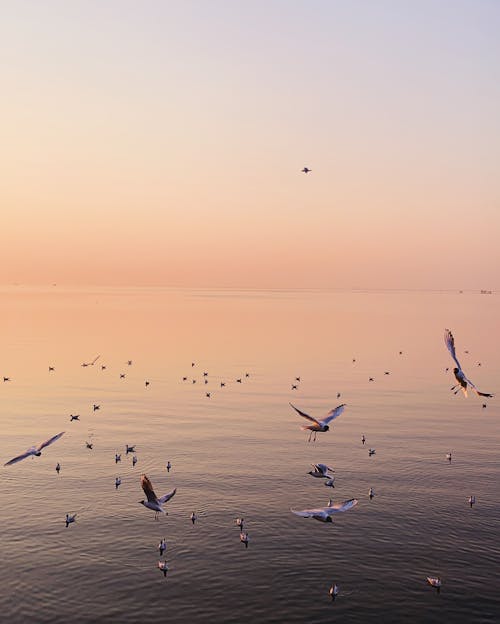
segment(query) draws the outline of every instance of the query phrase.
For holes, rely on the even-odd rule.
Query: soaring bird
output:
[[[162,505],[169,501],[176,493],[176,487],[170,492],[159,498],[156,495],[153,489],[151,482],[147,476],[144,473],[141,477],[141,485],[148,500],[138,502],[147,508],[155,511],[155,520],[158,520],[158,513],[166,513],[163,508]]]
[[[307,518],[311,517],[319,521],[329,523],[333,522],[332,516],[336,513],[348,510],[357,505],[358,501],[357,499],[352,499],[339,503],[333,504],[330,498],[329,505],[326,507],[299,511],[291,509],[292,513],[299,516]]]
[[[318,420],[301,411],[290,403],[291,407],[301,416],[311,421],[314,424],[301,426],[301,430],[309,430],[310,432],[308,441],[311,441],[312,434],[314,433],[314,440],[315,442],[317,432],[325,432],[329,430],[329,423],[340,415],[344,410],[346,404],[342,404],[331,410],[327,413],[323,420]]]
[[[8,466],[18,462],[30,456],[40,456],[42,449],[48,446],[58,440],[66,432],[60,432],[54,436],[43,442],[42,442],[37,446],[33,446],[28,449],[23,453],[5,463],[4,466]]]
[[[324,464],[320,463],[321,464],[312,464],[313,469],[307,473],[312,476],[318,478],[331,478],[331,475],[328,474],[328,472],[335,472],[333,469]]]
[[[310,169],[306,166],[300,171],[306,174],[310,172],[312,170]]]
[[[467,397],[467,387],[470,386],[478,396],[490,398],[494,396],[489,393],[484,393],[479,391],[470,379],[467,378],[456,356],[454,337],[449,329],[445,329],[444,339],[447,347],[452,357],[456,364],[456,366],[453,370],[454,375],[457,382],[458,383],[451,388],[455,395],[461,389],[465,397]]]

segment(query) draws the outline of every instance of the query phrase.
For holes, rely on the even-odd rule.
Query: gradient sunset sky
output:
[[[72,1],[19,1],[1,3],[1,178],[0,283],[270,288],[500,288],[500,2],[491,0],[447,1],[296,1],[292,0]],[[313,170],[307,175],[300,173],[305,164]]]

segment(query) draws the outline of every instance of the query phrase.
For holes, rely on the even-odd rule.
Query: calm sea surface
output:
[[[21,286],[0,289],[0,463],[62,430],[66,434],[37,457],[1,469],[0,490],[0,621],[9,623],[108,622],[322,623],[331,622],[500,622],[500,412],[497,399],[452,394],[452,361],[442,340],[445,327],[453,331],[461,365],[481,391],[500,393],[500,298],[495,294],[420,292],[227,291],[151,289],[33,289]],[[318,418],[341,402],[348,406],[330,429],[311,444],[289,402]],[[325,506],[330,495],[337,501],[357,497],[360,504],[326,524],[293,515],[289,510]],[[142,504],[141,473],[148,474],[159,496],[177,486],[177,495],[165,505],[169,513],[158,520]],[[324,462],[336,470],[336,486],[333,490],[307,474],[311,463]],[[159,572],[157,544],[162,537],[167,538],[168,577]],[[250,539],[248,550],[240,542],[235,517],[244,516]],[[441,576],[443,584],[440,594],[426,584],[426,576]],[[333,580],[341,589],[334,604],[327,593]],[[136,444],[137,465],[125,453],[125,444]],[[77,513],[77,522],[65,528],[65,513]],[[478,502],[471,510],[466,500],[472,493]],[[193,510],[200,517],[194,526],[189,517]],[[69,414],[80,414],[80,421],[70,422]],[[100,355],[94,366],[80,366]]]

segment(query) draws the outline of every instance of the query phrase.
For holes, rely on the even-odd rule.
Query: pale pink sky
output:
[[[500,288],[500,166],[500,4],[488,1],[400,2],[261,1],[242,3],[218,0],[185,2],[17,2],[4,5],[0,29],[4,62],[2,68],[0,179],[0,283],[122,284],[257,287]],[[305,164],[313,170],[308,176],[299,172]]]

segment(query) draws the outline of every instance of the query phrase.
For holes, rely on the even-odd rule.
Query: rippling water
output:
[[[498,401],[450,394],[452,361],[442,340],[445,326],[453,330],[462,366],[481,390],[499,392],[498,296],[446,293],[279,291],[204,291],[156,289],[31,289],[19,287],[0,290],[2,310],[0,374],[11,378],[0,386],[2,463],[37,442],[65,429],[66,434],[39,457],[3,469],[0,483],[2,552],[0,610],[4,622],[140,622],[158,618],[179,622],[347,622],[404,622],[498,622],[500,617],[499,571],[500,465],[498,458],[500,435]],[[333,427],[310,445],[289,402],[318,417],[342,401],[348,405]],[[331,493],[337,501],[357,496],[359,504],[329,525],[294,516],[288,509],[326,505]],[[159,495],[177,486],[177,495],[166,505],[169,515],[157,521],[141,504],[140,473],[147,473]],[[307,474],[311,463],[324,462],[336,469],[336,488],[332,490]],[[168,578],[159,571],[157,544],[167,537]],[[243,514],[251,541],[248,550],[241,544],[234,518]],[[439,595],[424,580],[438,574],[444,581]],[[126,444],[136,444],[138,461],[135,468],[124,450]],[[339,598],[332,604],[327,593],[333,580],[340,586]],[[65,529],[65,512],[77,512],[77,522]],[[466,498],[475,493],[477,504],[470,510]],[[69,414],[80,413],[81,422],[69,422]],[[193,510],[200,516],[194,527],[189,518]],[[100,354],[95,366],[80,366]],[[114,477],[120,476],[123,484],[115,491]],[[122,452],[122,461],[115,465],[115,452]],[[451,465],[444,457],[452,450]]]

